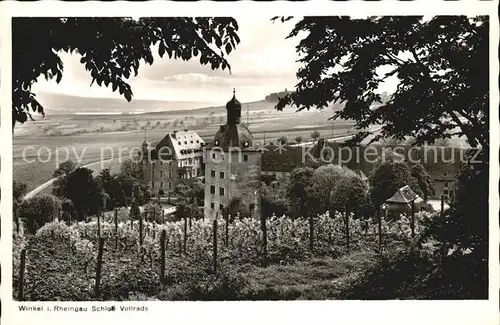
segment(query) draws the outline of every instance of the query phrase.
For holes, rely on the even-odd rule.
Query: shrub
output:
[[[28,199],[24,200],[19,207],[18,213],[20,218],[25,222],[27,230],[29,233],[33,234],[41,227],[45,224],[54,220],[56,213],[60,208],[60,204],[57,198],[51,195],[41,194]]]

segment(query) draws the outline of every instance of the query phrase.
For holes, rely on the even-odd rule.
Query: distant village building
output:
[[[252,134],[246,125],[240,123],[241,115],[241,103],[237,100],[233,90],[233,98],[226,104],[227,118],[226,124],[221,126],[215,135],[212,143],[205,148],[204,156],[205,168],[205,200],[204,209],[206,218],[212,218],[222,213],[224,208],[235,206],[240,211],[252,217],[260,217],[260,193],[261,163],[262,153],[255,143]]]
[[[146,140],[143,144],[143,153],[148,152],[150,159],[144,156],[145,170],[144,176],[146,184],[150,185],[151,190],[154,195],[158,195],[166,194],[173,191],[176,185],[181,181],[195,177],[201,177],[203,174],[203,147],[205,143],[197,133],[193,131],[183,130],[185,131],[175,131],[166,135],[151,151]]]

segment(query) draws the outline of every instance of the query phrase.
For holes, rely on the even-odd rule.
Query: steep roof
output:
[[[178,160],[198,157],[202,155],[203,145],[204,147],[205,143],[201,137],[197,133],[193,131],[183,130],[185,131],[175,131],[166,135],[156,146],[155,150],[157,155],[162,155],[165,159],[169,153],[173,154],[172,158]],[[164,148],[169,148],[170,150]]]
[[[298,146],[285,146],[281,153],[278,149],[278,146],[274,145],[265,146],[267,150],[263,152],[262,159],[262,171],[290,172],[296,168],[305,166],[307,164],[302,161],[302,147]]]
[[[245,124],[226,124],[221,126],[214,137],[213,146],[218,147],[225,149],[238,147],[242,149],[249,148],[253,147],[253,136],[252,134]]]
[[[410,203],[418,198],[418,195],[407,185],[397,190],[395,194],[390,198],[385,201],[388,203],[393,203],[406,204]]]

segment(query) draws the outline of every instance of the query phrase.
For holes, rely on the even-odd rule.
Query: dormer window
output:
[[[181,142],[179,140],[178,145],[181,145]]]
[[[184,144],[187,144],[187,141],[184,141]]]

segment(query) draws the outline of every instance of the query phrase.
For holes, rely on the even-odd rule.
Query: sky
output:
[[[238,33],[241,42],[227,58],[231,66],[231,75],[228,70],[212,71],[209,66],[202,66],[197,59],[186,61],[169,59],[166,55],[162,60],[156,52],[153,65],[141,64],[138,77],[129,80],[136,99],[179,101],[192,101],[218,104],[225,103],[232,95],[232,89],[236,88],[238,99],[243,102],[262,100],[267,94],[293,88],[297,82],[296,73],[299,67],[295,46],[300,42],[298,38],[284,40],[294,26],[294,21],[283,23],[277,21],[272,23],[269,18],[236,18],[239,25]],[[36,93],[40,93],[43,101],[43,93],[54,94],[63,94],[84,97],[111,98],[121,98],[118,92],[114,93],[109,88],[99,87],[96,83],[90,88],[91,78],[89,73],[79,61],[81,56],[60,53],[64,66],[63,78],[59,84],[42,78],[32,87]]]

